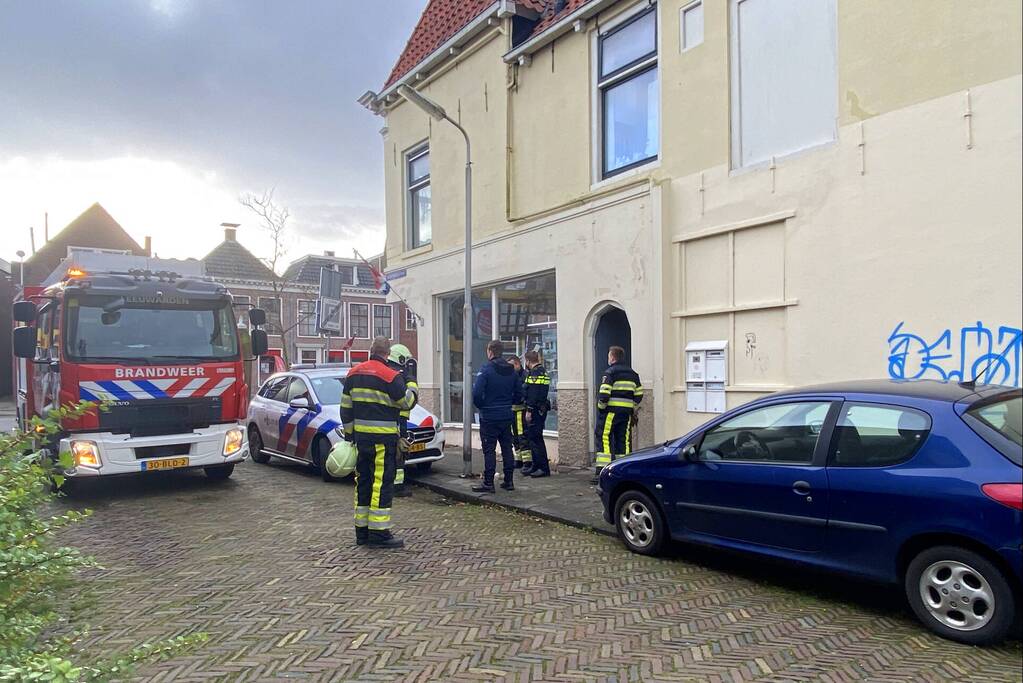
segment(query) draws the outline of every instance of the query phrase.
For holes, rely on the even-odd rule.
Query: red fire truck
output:
[[[40,444],[46,456],[69,451],[75,464],[64,473],[70,480],[180,468],[203,468],[210,478],[225,479],[248,454],[244,425],[249,397],[242,365],[246,361],[229,291],[223,286],[205,277],[201,263],[102,253],[76,253],[68,257],[41,287],[27,287],[14,307],[14,319],[22,325],[13,330],[18,396],[18,415],[23,428],[32,416],[46,416],[52,409],[85,400],[106,405],[77,419],[62,423],[62,432],[49,443]],[[256,356],[266,352],[266,332],[254,328],[250,333],[251,350]],[[256,327],[265,323],[264,311],[250,308],[247,318]]]

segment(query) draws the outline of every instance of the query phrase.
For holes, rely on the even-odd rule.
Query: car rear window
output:
[[[984,439],[1017,465],[1023,466],[1023,393],[1014,393],[980,401],[969,408],[964,416],[968,424]]]

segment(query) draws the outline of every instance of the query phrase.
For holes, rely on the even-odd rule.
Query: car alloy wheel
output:
[[[620,520],[622,531],[629,543],[638,548],[645,548],[652,542],[654,533],[653,518],[649,509],[641,502],[637,500],[631,500],[621,507]]]
[[[1016,613],[1016,600],[1006,576],[998,566],[977,552],[956,546],[938,546],[921,551],[907,567],[904,583],[905,594],[918,619],[931,630],[945,638],[973,645],[983,645],[1000,642],[1011,632]]]
[[[655,504],[644,492],[632,490],[621,495],[616,504],[615,522],[620,536],[627,547],[634,552],[646,555],[654,555],[659,552],[665,540],[665,528],[660,513]]]
[[[991,586],[980,572],[963,562],[948,560],[942,560],[933,563],[924,570],[919,579],[919,588],[922,601],[929,613],[941,623],[956,630],[971,631],[979,629],[989,623],[996,609],[996,600]]]

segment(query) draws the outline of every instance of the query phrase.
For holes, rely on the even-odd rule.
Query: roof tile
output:
[[[443,44],[494,4],[493,0],[430,0],[423,12],[404,49],[392,70],[384,86],[386,90],[436,50]],[[542,13],[552,0],[518,0],[522,5]]]

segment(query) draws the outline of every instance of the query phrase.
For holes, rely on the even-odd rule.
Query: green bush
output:
[[[153,645],[144,644],[124,654],[98,658],[82,652],[78,645],[85,635],[85,630],[72,630],[64,621],[71,610],[67,597],[78,572],[98,566],[93,560],[73,548],[62,546],[54,540],[55,531],[88,517],[89,512],[68,511],[58,514],[48,514],[48,508],[64,478],[58,473],[72,465],[71,453],[60,453],[57,466],[34,451],[39,443],[48,442],[59,430],[59,420],[77,417],[98,407],[94,404],[83,403],[53,411],[48,419],[33,418],[28,431],[0,435],[0,681],[102,681],[125,676],[136,663],[167,658],[206,640],[205,633],[181,637]]]

